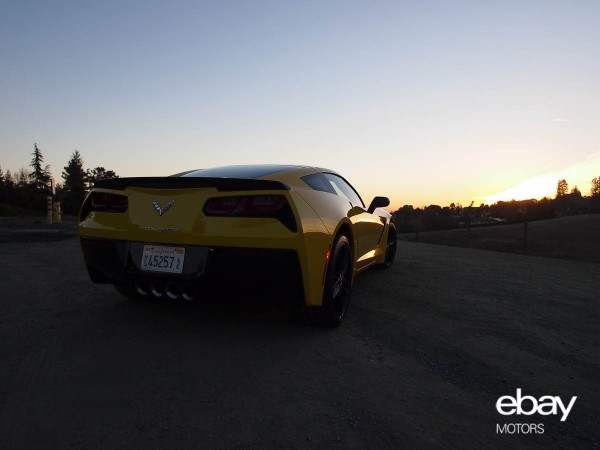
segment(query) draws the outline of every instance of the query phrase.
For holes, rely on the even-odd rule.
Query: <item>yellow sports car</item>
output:
[[[97,283],[113,283],[121,294],[132,297],[149,297],[192,300],[203,296],[206,286],[284,283],[289,289],[290,298],[297,297],[306,317],[312,322],[328,326],[339,326],[346,316],[354,277],[360,272],[374,266],[389,267],[394,261],[397,242],[396,232],[389,213],[382,209],[390,204],[386,197],[375,197],[367,209],[358,193],[342,176],[331,170],[304,166],[270,165],[248,165],[220,167],[186,172],[167,177],[118,178],[98,181],[83,203],[80,214],[79,231],[84,258],[91,280]]]

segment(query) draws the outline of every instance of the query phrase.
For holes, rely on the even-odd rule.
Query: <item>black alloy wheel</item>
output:
[[[384,269],[390,267],[393,263],[396,255],[397,245],[397,234],[394,226],[390,223],[386,245],[385,260],[383,265]]]
[[[350,300],[352,275],[352,255],[350,245],[346,236],[340,235],[335,241],[330,254],[330,258],[326,276],[323,303],[321,310],[323,324],[332,327],[336,327],[342,324],[345,317]]]

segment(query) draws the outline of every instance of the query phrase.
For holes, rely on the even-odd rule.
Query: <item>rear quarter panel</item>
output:
[[[385,249],[387,241],[387,230],[391,216],[388,212],[382,209],[377,209],[374,214],[370,214],[361,207],[352,205],[348,200],[337,195],[310,189],[302,189],[295,192],[304,199],[321,219],[325,227],[333,238],[344,224],[348,225],[352,231],[352,248],[355,261],[354,273],[357,273],[375,264],[383,262],[385,255]]]

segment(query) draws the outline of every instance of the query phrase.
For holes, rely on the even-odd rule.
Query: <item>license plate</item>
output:
[[[141,265],[141,270],[151,271],[173,273],[182,273],[185,255],[185,248],[181,247],[174,247],[151,245],[144,245],[142,256]]]

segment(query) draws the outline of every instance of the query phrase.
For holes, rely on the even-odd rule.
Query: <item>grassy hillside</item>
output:
[[[498,226],[483,228],[474,228],[468,231],[466,229],[420,233],[418,238],[419,242],[519,253],[525,253],[533,255],[600,263],[600,214],[562,217],[555,219],[532,222],[528,223],[527,230],[527,246],[524,241],[524,224],[519,224]],[[400,239],[415,241],[414,233],[400,235]]]

